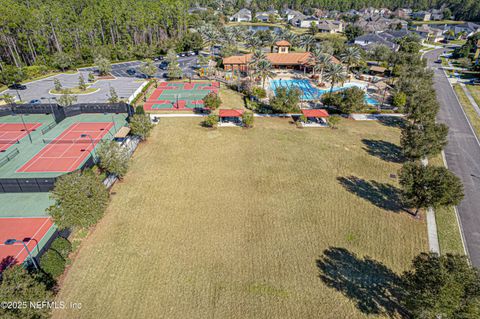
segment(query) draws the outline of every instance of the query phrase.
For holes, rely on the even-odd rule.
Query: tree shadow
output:
[[[372,180],[368,181],[354,176],[350,176],[346,177],[338,177],[337,179],[339,182],[345,189],[370,202],[376,206],[383,209],[395,212],[400,212],[402,209],[400,197],[400,190],[391,184],[381,183]]]
[[[364,143],[366,147],[362,148],[366,151],[371,155],[379,158],[385,161],[390,162],[397,163],[401,163],[405,161],[405,159],[402,153],[402,149],[398,146],[394,144],[387,141],[381,140],[362,139],[362,143]]]
[[[344,248],[332,247],[325,250],[323,255],[315,262],[320,271],[319,278],[329,287],[337,290],[356,303],[357,308],[364,314],[375,315],[386,315],[390,317],[396,317],[400,315],[405,318],[408,314],[401,302],[404,298],[405,292],[403,288],[401,279],[398,275],[381,263],[368,257],[360,258],[353,253]]]
[[[5,256],[0,262],[0,272],[1,272],[7,268],[13,265],[17,264],[17,261],[15,257],[11,256]]]
[[[401,129],[405,127],[406,123],[405,119],[404,119],[400,117],[380,116],[377,117],[379,123],[380,123],[386,126],[391,127],[399,128]]]

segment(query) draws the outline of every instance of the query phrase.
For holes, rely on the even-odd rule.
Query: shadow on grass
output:
[[[390,317],[407,316],[407,313],[400,302],[404,297],[401,278],[391,270],[381,263],[368,257],[360,258],[353,253],[344,248],[331,247],[325,250],[323,256],[316,261],[317,266],[320,272],[319,277],[328,287],[336,289],[355,303],[357,308],[364,314],[373,315],[386,315]]]
[[[379,123],[380,123],[386,126],[400,128],[400,129],[404,128],[404,127],[406,123],[404,119],[402,118],[396,117],[380,116],[378,117],[377,118]]]
[[[394,144],[387,141],[379,140],[362,139],[362,141],[366,147],[364,149],[371,155],[379,158],[385,161],[389,162],[400,163],[404,162],[405,158],[403,157],[402,150],[400,147]]]
[[[338,177],[337,179],[344,188],[350,192],[370,202],[376,206],[383,209],[398,212],[403,210],[401,205],[400,196],[400,190],[396,187],[392,185],[371,180],[369,181],[353,176],[346,177]]]

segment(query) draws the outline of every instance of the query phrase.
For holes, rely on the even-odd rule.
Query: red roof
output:
[[[219,111],[219,115],[222,119],[222,117],[241,117],[243,114],[243,110],[229,109],[222,109]]]
[[[281,41],[278,41],[274,44],[277,46],[291,46],[291,45],[288,41],[284,40],[279,40]]]
[[[325,117],[329,117],[329,115],[327,111],[323,109],[308,109],[306,110],[302,110],[303,115],[306,117],[312,117],[316,118]]]

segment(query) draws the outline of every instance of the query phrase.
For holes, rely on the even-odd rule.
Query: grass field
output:
[[[459,84],[455,84],[454,87],[455,92],[460,102],[460,103],[464,110],[478,138],[480,135],[480,118],[473,107],[464,91],[462,89]]]
[[[474,99],[478,106],[479,104],[480,106],[480,86],[478,85],[466,85],[467,88],[470,92]]]
[[[154,130],[150,139],[139,147],[124,181],[115,186],[107,214],[81,245],[77,257],[62,284],[58,300],[82,303],[82,310],[56,310],[53,318],[127,318],[364,318],[373,313],[385,318],[399,310],[395,298],[397,274],[406,269],[415,255],[427,249],[426,226],[423,219],[415,220],[398,207],[398,181],[391,176],[401,167],[398,158],[399,129],[394,127],[372,122],[341,121],[339,129],[298,129],[286,119],[257,119],[254,129],[224,128],[209,130],[201,127],[196,118],[170,119],[164,118]]]

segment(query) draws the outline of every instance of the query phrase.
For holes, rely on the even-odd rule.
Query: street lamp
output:
[[[95,153],[94,155],[94,150],[95,146],[93,138],[88,134],[81,134],[80,137],[83,138],[88,137],[90,139],[92,146],[92,152],[91,150],[92,157],[94,161],[95,162],[96,162]]]
[[[20,114],[21,119],[25,130],[26,130],[28,136],[31,143],[33,143],[32,140],[31,135],[30,137],[30,132],[27,127],[23,117],[23,114]]]
[[[15,239],[8,239],[3,243],[6,245],[12,245],[16,243],[22,243],[25,249],[26,250],[29,257],[37,270],[39,270],[39,268],[35,260],[32,256],[26,244],[25,243],[25,239],[22,241]]]
[[[53,106],[51,102],[51,100],[56,100],[56,97],[52,97],[48,96],[49,97],[41,97],[41,100],[43,100],[47,99],[50,106],[53,119],[55,120],[55,118]]]

